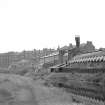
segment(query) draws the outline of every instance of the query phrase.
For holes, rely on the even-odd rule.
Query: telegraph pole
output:
[[[27,58],[25,56],[25,49],[23,52],[23,59]]]

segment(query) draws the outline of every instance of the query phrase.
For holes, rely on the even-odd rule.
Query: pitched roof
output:
[[[93,61],[93,62],[96,61],[96,62],[99,61],[105,61],[105,51],[95,51],[97,52],[88,53],[75,56],[70,62],[70,63],[81,62],[86,62],[89,61],[87,62],[91,61],[90,62]]]

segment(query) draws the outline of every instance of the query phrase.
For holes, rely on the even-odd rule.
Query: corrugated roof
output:
[[[92,62],[97,61],[95,62],[100,61],[105,61],[105,51],[98,51],[96,52],[88,53],[75,56],[70,62],[70,63],[81,62],[89,62],[94,61]]]

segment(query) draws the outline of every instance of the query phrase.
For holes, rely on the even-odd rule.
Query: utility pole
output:
[[[25,56],[25,49],[23,52],[23,59],[27,58]]]
[[[45,63],[45,55],[44,57],[44,65]]]
[[[9,53],[7,53],[7,66],[9,66]]]
[[[55,54],[54,56],[54,66],[55,64]]]

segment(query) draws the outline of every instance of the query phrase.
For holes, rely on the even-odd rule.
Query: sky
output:
[[[57,48],[59,44],[60,48],[61,47],[65,45],[69,45],[69,43],[75,44],[75,35],[79,35],[81,40],[81,43],[85,43],[87,41],[92,41],[96,48],[105,47],[105,0],[0,0],[0,53],[4,52],[13,51],[33,50],[34,49],[53,48]]]

